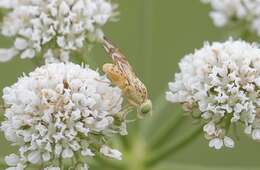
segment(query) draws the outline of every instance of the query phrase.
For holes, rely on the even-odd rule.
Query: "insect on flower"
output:
[[[104,40],[103,45],[108,55],[112,58],[113,62],[113,65],[112,63],[108,63],[103,65],[103,70],[107,75],[114,85],[118,86],[122,91],[124,95],[127,99],[130,105],[135,107],[137,108],[138,118],[142,118],[146,115],[152,112],[152,103],[150,99],[149,101],[148,93],[146,87],[140,80],[136,75],[132,68],[127,59],[122,53],[112,42],[112,41],[105,37],[104,36]]]

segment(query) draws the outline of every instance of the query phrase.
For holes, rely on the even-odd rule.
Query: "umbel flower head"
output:
[[[202,0],[203,3],[207,3],[211,5],[212,9],[211,13],[210,11],[210,16],[213,20],[215,25],[219,27],[222,27],[227,25],[231,23],[239,23],[243,22],[244,24],[243,25],[248,27],[246,31],[252,31],[258,35],[259,37],[260,35],[260,1],[258,0]]]
[[[244,126],[244,132],[252,137],[253,140],[260,141],[260,114],[259,110],[260,104],[260,49],[256,44],[252,44],[242,41],[234,41],[231,39],[223,43],[215,42],[211,44],[206,43],[203,48],[197,50],[192,54],[186,55],[179,64],[180,72],[175,75],[175,81],[169,83],[170,91],[167,92],[167,100],[174,103],[182,103],[183,107],[186,111],[190,112],[193,117],[200,120],[204,125],[203,131],[204,130],[206,138],[210,141],[209,146],[219,150],[223,146],[234,148],[234,142],[231,136],[229,129],[234,126],[240,123]]]
[[[74,52],[88,46],[90,42],[102,40],[103,35],[102,28],[105,24],[113,19],[116,14],[115,10],[116,6],[107,0],[0,0],[0,7],[7,9],[7,13],[3,20],[1,32],[4,36],[14,38],[14,46],[8,49],[0,49],[0,61],[7,61],[11,59],[16,55],[20,55],[22,59],[30,59],[34,57],[38,54],[46,58],[47,62],[54,62],[55,60],[54,56],[59,56],[57,60],[68,61],[70,52]]]
[[[65,64],[59,63],[53,63],[38,68],[27,76],[23,76],[13,86],[4,88],[3,93],[3,99],[6,107],[5,116],[5,121],[1,124],[1,129],[4,133],[7,140],[19,147],[19,155],[12,154],[6,157],[6,161],[9,166],[20,170],[33,164],[39,164],[43,165],[49,170],[53,166],[59,169],[63,159],[69,160],[73,160],[71,166],[82,168],[81,170],[87,170],[87,165],[85,159],[95,156],[98,152],[107,157],[115,159],[121,160],[121,154],[119,151],[112,149],[107,145],[108,141],[113,134],[127,135],[126,125],[126,121],[119,117],[118,114],[121,110],[122,101],[121,90],[116,87],[112,87],[108,79],[104,76],[99,75],[99,73],[89,68],[70,63]]]

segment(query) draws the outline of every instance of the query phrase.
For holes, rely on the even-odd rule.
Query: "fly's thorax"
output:
[[[108,63],[109,64],[104,64],[103,66],[103,70],[106,74],[109,79],[111,80],[112,84],[116,85],[117,86],[121,89],[123,90],[127,85],[128,87],[127,80],[127,79],[125,75],[120,71],[116,65]]]

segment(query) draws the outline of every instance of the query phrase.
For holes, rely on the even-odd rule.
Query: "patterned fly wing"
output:
[[[113,60],[113,64],[106,64],[103,66],[103,70],[110,76],[111,81],[115,83],[116,85],[122,89],[125,96],[127,97],[130,104],[137,107],[138,115],[138,117],[142,118],[145,115],[152,112],[152,104],[151,100],[148,99],[148,93],[146,87],[142,82],[136,75],[132,68],[127,59],[115,45],[109,39],[105,38],[104,39],[104,43],[103,45],[106,51],[112,59]]]
[[[119,70],[126,76],[127,80],[130,85],[134,85],[131,83],[135,82],[135,79],[137,79],[136,75],[132,68],[127,59],[116,46],[117,45],[114,45],[112,41],[105,37],[104,40],[104,47],[106,51],[112,59],[114,63],[115,64],[116,64]]]

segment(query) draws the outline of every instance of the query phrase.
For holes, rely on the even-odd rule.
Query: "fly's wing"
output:
[[[103,45],[106,51],[112,59],[114,63],[115,64],[116,64],[118,68],[125,76],[129,85],[134,89],[134,94],[132,94],[136,100],[137,101],[139,101],[139,103],[148,98],[147,90],[145,86],[138,78],[132,68],[127,59],[121,52],[113,43],[112,41],[107,38],[104,38],[104,43]]]
[[[126,75],[128,83],[131,84],[132,84],[133,80],[136,79],[136,76],[132,68],[127,59],[120,51],[112,42],[112,41],[105,37],[104,36],[104,41],[103,45],[105,49],[105,50],[109,55],[112,59],[114,63],[115,64],[117,65],[119,70],[125,75]]]

